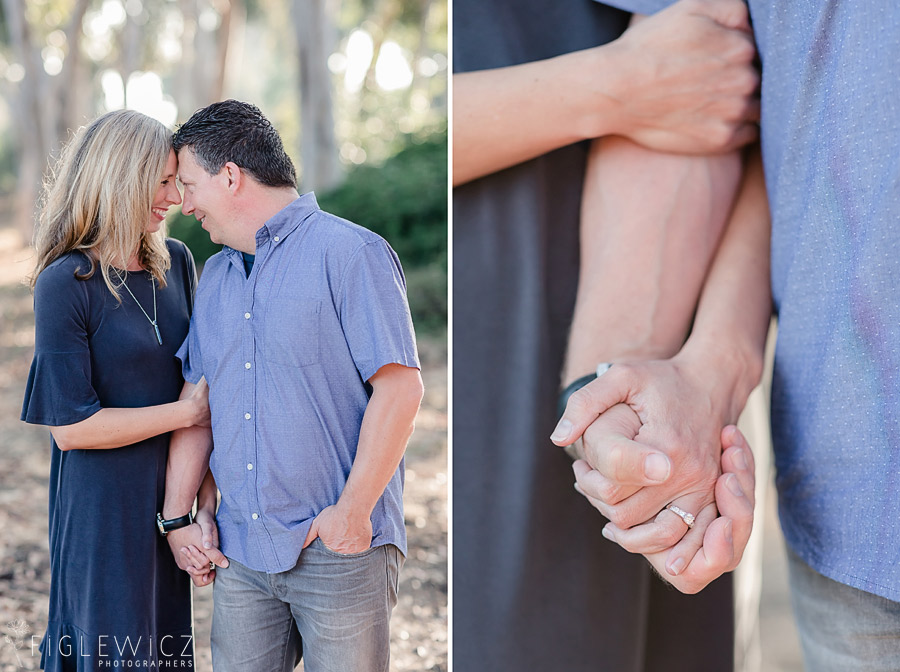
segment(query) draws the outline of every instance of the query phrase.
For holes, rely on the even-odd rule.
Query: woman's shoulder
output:
[[[76,283],[83,282],[76,278],[76,274],[82,275],[88,273],[91,267],[91,261],[85,254],[79,251],[71,251],[54,260],[43,269],[37,279],[35,287],[52,287],[58,289],[69,287],[74,287]]]
[[[173,260],[189,260],[190,263],[193,263],[193,258],[190,250],[185,243],[180,240],[173,238],[166,238],[166,244],[167,248]]]

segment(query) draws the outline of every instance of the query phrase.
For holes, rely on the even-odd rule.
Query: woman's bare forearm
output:
[[[70,425],[51,427],[50,431],[61,450],[84,449],[114,449],[133,444],[146,439],[192,425],[200,420],[201,416],[193,400],[184,399],[178,401],[160,405],[140,408],[104,408],[85,420]]]

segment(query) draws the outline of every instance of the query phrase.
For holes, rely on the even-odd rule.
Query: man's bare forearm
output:
[[[362,421],[356,456],[347,481],[336,507],[350,516],[368,518],[400,463],[413,430],[423,391],[419,370],[395,364],[390,364],[380,369],[370,380],[373,390]]]
[[[166,487],[163,511],[163,517],[168,519],[184,515],[192,509],[195,500],[208,471],[209,457],[212,447],[212,429],[207,427],[194,426],[173,432],[170,442],[166,475]],[[185,383],[182,398],[190,394],[194,387],[192,383]]]
[[[676,354],[685,341],[703,283],[739,185],[741,162],[738,152],[709,157],[691,157],[658,153],[621,138],[595,140],[591,149],[582,204],[579,287],[563,378],[563,385],[594,370],[599,361],[664,359]]]

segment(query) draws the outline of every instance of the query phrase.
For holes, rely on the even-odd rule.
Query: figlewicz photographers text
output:
[[[49,636],[44,640],[45,653],[50,656],[94,658],[101,669],[151,669],[160,670],[193,668],[193,635],[166,635],[157,639],[143,636],[98,635],[94,638],[83,634],[76,635],[62,635],[55,643]],[[32,635],[32,655],[34,656],[40,646],[40,638]]]

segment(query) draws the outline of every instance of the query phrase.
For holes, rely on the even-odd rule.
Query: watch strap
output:
[[[164,520],[161,513],[157,513],[157,524],[160,534],[165,537],[170,532],[191,525],[194,519],[192,512],[189,512],[185,515],[174,519]]]

